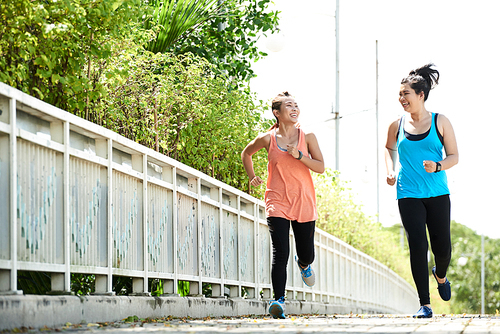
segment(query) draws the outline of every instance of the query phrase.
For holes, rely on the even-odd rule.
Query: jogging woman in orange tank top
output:
[[[269,312],[275,318],[285,318],[285,305],[284,301],[286,281],[287,265],[289,254],[289,230],[291,225],[294,233],[297,256],[296,261],[301,273],[304,283],[308,286],[313,286],[315,282],[315,276],[311,265],[314,259],[314,238],[315,222],[317,218],[316,199],[313,181],[310,172],[324,173],[323,157],[314,133],[306,133],[297,127],[300,110],[295,100],[287,91],[276,96],[272,102],[272,111],[276,119],[276,124],[267,132],[258,136],[248,144],[241,154],[243,164],[253,186],[258,187],[264,182],[260,177],[255,175],[251,156],[264,147],[268,153],[268,176],[265,195],[266,215],[273,247],[273,255],[271,275],[274,293],[274,300],[270,302]]]

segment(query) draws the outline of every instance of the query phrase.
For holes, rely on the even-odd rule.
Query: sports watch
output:
[[[438,162],[436,162],[436,168],[434,172],[436,173],[441,171],[442,169],[442,167],[440,163]]]

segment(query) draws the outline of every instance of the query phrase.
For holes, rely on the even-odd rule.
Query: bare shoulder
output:
[[[437,117],[437,121],[438,125],[451,125],[451,123],[449,119],[444,115],[442,114],[438,114]]]
[[[306,138],[316,138],[315,134],[312,132],[306,132],[304,131]]]
[[[259,147],[264,147],[267,149],[269,148],[271,135],[270,132],[264,132],[266,133],[262,133],[257,136],[254,141]]]
[[[437,117],[436,123],[439,130],[441,134],[452,132],[453,128],[450,121],[446,116],[442,114],[438,114]]]
[[[397,118],[397,119],[390,123],[389,128],[389,132],[395,135],[396,135],[399,128],[399,125],[401,121],[402,117],[401,116]]]
[[[242,153],[243,154],[253,155],[256,152],[263,148],[264,148],[269,151],[270,141],[270,136],[269,132],[267,133],[261,133],[246,146]]]
[[[397,119],[392,122],[390,126],[394,126],[398,127],[402,119],[402,116],[399,116]]]
[[[265,133],[260,133],[256,138],[257,141],[261,141],[268,142],[270,141],[270,136],[271,136],[270,132],[263,132]]]
[[[312,132],[304,132],[305,134],[306,142],[309,143],[313,142],[317,142],[317,138],[315,134]]]

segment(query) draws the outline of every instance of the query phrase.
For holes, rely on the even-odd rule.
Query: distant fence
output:
[[[165,294],[176,294],[178,281],[190,281],[190,295],[201,295],[203,283],[211,283],[213,297],[223,297],[228,290],[230,297],[241,297],[243,287],[247,298],[266,299],[271,298],[271,242],[265,218],[265,207],[263,202],[191,168],[95,124],[91,123],[0,83],[0,294],[22,293],[17,286],[18,271],[35,271],[50,272],[53,292],[69,292],[71,273],[93,274],[96,278],[95,293],[112,295],[112,276],[132,277],[134,295],[148,295],[148,279],[163,279]],[[411,313],[419,305],[414,289],[387,267],[329,234],[317,229],[315,239],[317,284],[312,288],[305,287],[296,266],[291,260],[288,267],[287,298],[337,304],[383,313]]]

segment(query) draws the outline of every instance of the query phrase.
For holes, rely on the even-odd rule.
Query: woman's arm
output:
[[[300,161],[305,165],[311,170],[317,173],[322,174],[325,170],[323,157],[316,137],[313,133],[309,133],[305,135],[306,143],[310,156],[304,153]],[[299,158],[299,151],[296,147],[291,145],[287,145],[287,149],[289,154],[290,154],[295,158]]]
[[[397,132],[399,125],[399,119],[390,124],[388,131],[386,144],[385,149],[385,158],[387,178],[387,183],[391,186],[395,184],[396,180],[396,175],[394,165],[396,159],[397,153],[396,147],[397,141]]]
[[[269,149],[270,137],[269,133],[265,133],[258,136],[247,145],[241,154],[241,158],[245,169],[250,180],[250,184],[256,187],[265,182],[259,177],[255,175],[253,166],[252,155],[264,147],[267,151]]]
[[[442,161],[437,161],[442,165],[441,170],[449,169],[458,163],[459,159],[458,149],[455,134],[451,123],[448,118],[439,113],[437,123],[438,121],[438,129],[443,136],[443,142],[445,150],[446,156]],[[435,172],[436,168],[436,162],[425,160],[424,163],[425,170],[430,173]]]

